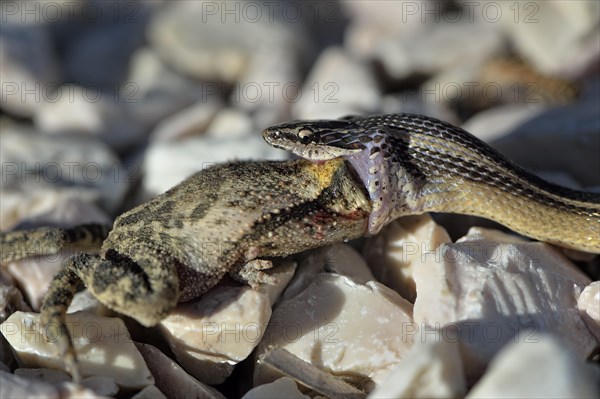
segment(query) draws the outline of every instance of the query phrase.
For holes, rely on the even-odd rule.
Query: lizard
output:
[[[32,254],[53,253],[68,246],[81,248],[102,244],[98,254],[77,253],[66,260],[50,283],[41,308],[40,325],[42,332],[52,325],[58,333],[55,339],[58,351],[74,381],[79,381],[81,377],[74,346],[65,321],[66,311],[76,292],[84,286],[104,305],[147,326],[157,325],[178,303],[199,297],[215,286],[227,272],[236,280],[254,285],[270,280],[263,262],[257,265],[252,260],[267,260],[362,236],[365,232],[371,207],[366,191],[342,158],[316,164],[306,160],[284,161],[250,161],[219,164],[199,172],[161,195],[120,215],[112,226],[84,225],[67,228],[44,228],[0,234],[1,262],[18,259]]]

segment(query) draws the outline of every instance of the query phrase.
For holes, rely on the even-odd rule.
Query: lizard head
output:
[[[357,127],[354,123],[348,120],[318,120],[314,121],[294,121],[267,128],[262,133],[263,139],[270,145],[276,148],[287,150],[302,158],[317,161],[322,161],[354,154],[364,150],[365,146],[360,142],[358,136],[355,132]]]

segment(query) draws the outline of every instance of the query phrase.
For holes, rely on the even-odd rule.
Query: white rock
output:
[[[600,371],[593,364],[587,364],[564,347],[565,343],[549,335],[538,334],[531,339],[522,338],[503,349],[493,360],[483,377],[468,394],[466,398],[538,398],[542,397],[565,398],[596,398],[600,396],[600,389],[598,383],[600,379]]]
[[[379,109],[381,95],[374,77],[366,65],[346,53],[341,48],[333,47],[322,52],[314,65],[301,90],[301,94],[298,101],[293,104],[292,113],[295,118],[302,119],[335,119],[351,114],[372,113]]]
[[[449,235],[443,227],[435,223],[427,213],[423,215],[404,217],[393,222],[382,229],[381,233],[366,240],[363,252],[366,260],[378,281],[397,291],[407,300],[414,302],[417,293],[413,274],[415,269],[421,267],[426,258],[435,256],[435,251],[441,244],[451,242]]]
[[[237,363],[245,359],[259,342],[271,315],[271,307],[292,277],[296,266],[294,262],[286,261],[268,271],[270,282],[259,284],[253,289],[247,286],[239,287],[220,286],[203,295],[199,300],[179,304],[159,325],[161,330],[178,361],[191,375],[208,384],[220,384],[228,377]]]
[[[72,301],[67,310],[67,313],[73,313],[83,311],[94,314],[98,316],[111,317],[115,317],[115,312],[103,305],[90,291],[86,289],[80,292],[76,293]]]
[[[191,138],[172,142],[158,142],[148,147],[142,168],[145,178],[142,183],[142,192],[139,201],[147,200],[169,189],[194,173],[209,167],[215,164],[236,159],[240,160],[257,159],[282,160],[288,156],[285,151],[278,150],[269,146],[257,134],[242,138],[217,138],[208,136]]]
[[[29,219],[48,212],[52,212],[58,204],[73,201],[89,203],[99,202],[100,198],[97,191],[93,192],[90,190],[84,191],[77,189],[44,187],[40,188],[19,186],[15,189],[4,189],[0,190],[0,201],[3,205],[0,209],[0,230],[7,231],[16,227],[21,221]]]
[[[154,385],[153,385],[146,387],[138,393],[136,395],[132,396],[132,399],[164,399],[168,398]]]
[[[2,19],[2,35],[0,35],[0,95],[2,99],[2,109],[21,117],[32,117],[36,113],[46,96],[51,95],[53,89],[59,85],[61,79],[59,66],[52,42],[48,26],[42,24],[36,25],[30,24],[24,25],[20,20],[13,23],[4,23],[8,20]],[[25,7],[31,7],[31,5],[12,3],[6,7],[17,6],[15,14],[3,10],[3,17],[11,18],[7,15],[16,14],[28,18],[33,15],[24,12]]]
[[[134,389],[143,387],[155,383],[142,357],[133,344],[123,321],[118,318],[105,318],[82,312],[67,315],[67,323],[72,336],[75,349],[78,356],[80,371],[83,376],[101,376],[112,378],[119,387]],[[61,358],[56,357],[56,348],[52,341],[47,342],[44,337],[39,331],[39,314],[16,312],[0,326],[0,331],[9,342],[17,356],[19,362],[27,367],[42,367],[64,369],[64,365]],[[48,329],[48,338],[57,332]]]
[[[108,397],[107,395],[104,395],[84,386],[83,384],[75,384],[71,382],[64,382],[58,386],[61,399],[104,399]],[[114,382],[113,382],[109,389],[104,389],[109,392],[113,390]],[[102,378],[103,381],[108,379]]]
[[[0,397],[8,399],[36,398],[55,399],[59,399],[59,393],[58,389],[50,384],[41,382],[33,381],[29,379],[17,376],[13,374],[0,370]]]
[[[417,35],[402,34],[383,38],[375,48],[374,58],[380,61],[386,72],[392,79],[406,79],[416,74],[434,75],[440,71],[461,65],[477,65],[503,50],[504,44],[500,31],[490,24],[466,22],[460,23],[440,23]],[[477,41],[473,41],[472,37],[477,37]]]
[[[247,68],[234,86],[233,91],[229,98],[231,104],[247,113],[251,113],[257,125],[264,127],[289,119],[289,107],[303,96],[307,96],[311,94],[301,92],[302,84],[296,55],[290,48],[266,48],[252,57]]]
[[[10,274],[21,286],[29,302],[36,311],[40,308],[44,296],[50,282],[64,261],[77,251],[68,248],[56,254],[35,256],[8,263],[7,269]],[[72,199],[56,204],[54,208],[45,213],[23,221],[16,227],[20,229],[28,229],[45,226],[56,226],[65,227],[87,223],[93,223],[110,224],[110,218],[102,211],[93,204]]]
[[[101,205],[110,211],[114,211],[120,206],[128,186],[133,182],[132,175],[119,161],[118,157],[104,143],[89,137],[76,137],[60,135],[52,136],[42,135],[28,127],[2,119],[0,123],[2,130],[2,144],[0,148],[1,168],[3,178],[2,185],[2,196],[8,195],[15,190],[31,192],[42,190],[59,188],[65,191],[80,192],[79,196],[84,197],[100,196]],[[2,213],[10,213],[12,209],[5,209],[7,205],[3,200]],[[21,193],[21,202],[26,200]]]
[[[306,289],[296,296],[281,302],[275,309],[264,337],[256,353],[261,354],[271,345],[285,349],[301,359],[325,371],[337,376],[341,376],[357,384],[365,384],[365,378],[380,384],[394,366],[402,359],[412,344],[412,335],[407,335],[405,331],[412,331],[416,328],[412,322],[411,311],[412,305],[388,288],[374,281],[362,285],[345,276],[323,273],[316,278]],[[267,372],[259,368],[255,373],[255,381],[264,379],[259,373]]]
[[[213,103],[219,103],[223,94],[218,85],[198,82],[176,73],[164,63],[151,48],[142,47],[133,54],[131,59],[129,74],[126,81],[119,94],[123,100],[123,105],[127,107],[130,114],[145,127],[149,129],[162,119],[195,103],[205,103],[209,105]]]
[[[375,0],[367,2],[345,0],[339,3],[342,7],[342,11],[350,17],[349,25],[346,29],[345,36],[345,46],[353,53],[365,59],[371,59],[382,41],[391,37],[404,36],[412,36],[417,37],[428,29],[429,25],[422,22],[421,6],[425,5],[429,8],[440,7],[434,2],[410,2],[396,3],[385,0]]]
[[[273,382],[261,385],[252,389],[245,394],[241,399],[276,399],[286,397],[284,398],[297,399],[307,399],[310,397],[301,393],[296,384],[290,377],[282,377]]]
[[[384,381],[374,391],[370,393],[369,398],[451,398],[463,397],[466,392],[466,383],[459,351],[459,345],[455,342],[449,342],[438,337],[428,337],[425,341],[417,340],[415,344],[402,360],[390,373]]]
[[[152,133],[150,139],[153,141],[162,141],[175,140],[204,133],[215,117],[221,107],[218,103],[210,101],[195,104],[166,118],[160,122]]]
[[[251,118],[246,113],[230,108],[226,108],[220,110],[212,121],[207,129],[208,134],[215,137],[230,138],[239,138],[243,136],[247,136],[252,134],[256,134],[257,130],[254,126]]]
[[[587,328],[576,307],[576,301],[582,291],[590,282],[574,265],[549,245],[537,242],[505,244],[473,238],[456,244],[443,244],[436,252],[435,257],[426,259],[422,266],[414,270],[414,277],[417,289],[417,297],[414,308],[414,320],[419,326],[421,336],[440,330],[444,339],[459,341],[468,381],[476,379],[494,354],[511,339],[520,337],[528,329],[533,329],[536,333],[551,332],[561,337],[572,346],[574,351],[582,358],[587,357],[596,345],[596,340]]]
[[[10,315],[16,311],[30,311],[31,309],[29,305],[24,301],[22,294],[20,290],[13,286],[7,285],[0,283],[0,323],[7,319]]]
[[[322,272],[332,272],[349,277],[357,283],[364,284],[375,279],[363,257],[354,249],[350,245],[340,243],[317,249],[309,252],[308,256],[300,262],[297,272],[294,275],[292,280],[286,288],[281,300],[286,300],[292,298],[307,288],[315,278],[319,277]]]
[[[590,330],[600,342],[600,281],[595,281],[585,287],[578,300],[577,304],[578,308],[582,315],[582,317]]]
[[[600,151],[600,140],[598,140],[598,131],[600,131],[600,119],[596,118],[600,107],[600,97],[597,96],[566,106],[549,109],[513,127],[509,132],[490,143],[493,147],[513,161],[526,168],[533,170],[562,171],[567,173],[583,186],[600,186],[600,159],[597,155]]]
[[[461,126],[466,130],[481,139],[488,142],[499,139],[506,135],[510,134],[512,130],[541,114],[547,108],[542,104],[509,104],[494,107],[480,112],[474,115]]]
[[[144,358],[148,366],[154,375],[156,382],[156,387],[166,396],[170,398],[191,397],[213,399],[224,399],[224,396],[220,394],[217,390],[200,382],[186,372],[175,362],[152,345],[136,343],[136,346]]]
[[[456,243],[475,241],[486,241],[494,243],[510,244],[523,243],[531,243],[529,239],[512,234],[505,233],[498,230],[474,226],[469,229],[466,235],[456,240]]]
[[[542,72],[555,74],[569,72],[569,75],[574,76],[588,65],[600,52],[597,31],[597,27],[600,20],[600,6],[595,2],[582,1],[578,2],[556,2],[534,1],[511,8],[509,3],[498,2],[495,6],[506,17],[502,18],[501,25],[514,46],[519,55],[531,63]]]
[[[42,132],[49,134],[55,134],[72,133],[93,136],[105,142],[112,147],[118,150],[124,150],[142,138],[145,131],[142,125],[129,114],[128,109],[113,98],[116,94],[111,98],[95,86],[85,87],[65,85],[59,87],[55,98],[49,99],[42,103],[34,118],[35,127]]]
[[[14,371],[15,375],[32,380],[48,383],[58,387],[62,390],[70,391],[72,397],[82,397],[83,395],[74,395],[76,391],[87,388],[96,394],[104,397],[113,396],[117,394],[119,389],[112,378],[97,376],[93,376],[82,379],[80,388],[71,383],[71,377],[63,371],[54,369],[40,368],[33,369],[23,368],[19,368]]]
[[[230,6],[236,9],[230,17],[225,17],[227,11],[225,3],[215,3],[208,6],[204,3],[190,2],[178,2],[160,11],[155,17],[148,28],[148,40],[164,60],[180,71],[198,79],[231,82],[238,80],[247,67],[252,57],[260,53],[261,48],[267,49],[288,48],[294,53],[299,52],[302,46],[301,37],[294,34],[288,25],[283,25],[276,19],[269,18],[268,9],[259,2],[249,6],[243,3]],[[244,12],[251,12],[250,20],[244,17]]]
[[[209,384],[221,384],[231,373],[235,365],[246,358],[259,342],[271,315],[270,299],[268,295],[245,286],[241,287],[218,286],[195,301],[181,303],[165,318],[159,324],[161,331],[179,362],[186,371],[203,382]]]

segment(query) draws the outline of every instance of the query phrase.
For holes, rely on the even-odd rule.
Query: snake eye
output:
[[[310,141],[313,134],[313,132],[309,130],[303,129],[305,130],[301,130],[298,132],[298,136],[303,144],[308,144]]]

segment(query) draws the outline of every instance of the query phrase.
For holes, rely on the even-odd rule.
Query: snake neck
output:
[[[358,155],[347,158],[366,186],[373,204],[373,210],[369,222],[369,234],[376,234],[384,225],[401,216],[431,212],[456,213],[484,217],[498,222],[516,232],[529,237],[564,247],[594,253],[600,253],[600,195],[567,189],[547,182],[513,164],[497,152],[470,135],[455,141],[444,138],[413,132],[409,135],[386,136],[387,146],[375,156],[370,148]]]

